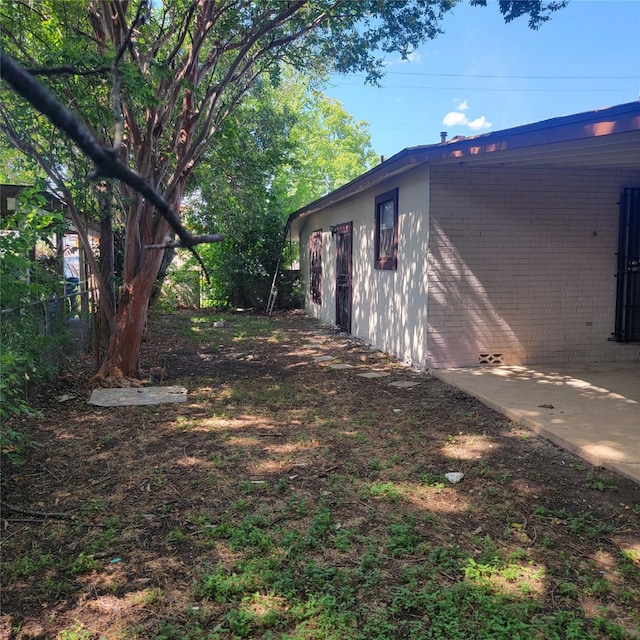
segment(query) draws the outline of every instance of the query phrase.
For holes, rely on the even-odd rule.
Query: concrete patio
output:
[[[473,396],[518,423],[526,426],[557,444],[575,453],[594,465],[601,466],[630,478],[640,484],[640,361],[634,363],[553,365],[543,366],[501,366],[464,369],[432,370],[431,374]]]

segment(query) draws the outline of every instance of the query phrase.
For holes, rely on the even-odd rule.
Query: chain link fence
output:
[[[95,317],[95,298],[92,290],[81,290],[78,281],[67,282],[64,295],[51,295],[46,299],[32,302],[17,308],[1,309],[0,314],[0,341],[3,353],[18,354],[29,359],[34,366],[50,372],[59,370],[90,350],[93,344]]]

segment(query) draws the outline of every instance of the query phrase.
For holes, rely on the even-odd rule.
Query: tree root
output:
[[[106,375],[98,373],[91,378],[91,382],[103,388],[124,388],[139,387],[144,383],[141,380],[118,373],[108,374]]]

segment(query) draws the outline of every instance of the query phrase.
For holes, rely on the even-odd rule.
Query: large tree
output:
[[[108,347],[96,377],[105,384],[126,384],[139,376],[139,351],[153,286],[163,259],[163,251],[145,247],[165,245],[176,226],[170,222],[180,205],[187,180],[204,155],[221,124],[231,115],[262,73],[276,74],[282,64],[343,72],[365,72],[372,83],[381,76],[383,56],[395,51],[405,58],[419,44],[438,35],[443,17],[459,0],[179,0],[133,3],[128,0],[45,0],[37,3],[5,0],[0,6],[1,49],[35,74],[81,118],[89,134],[104,142],[104,152],[92,154],[113,169],[107,175],[121,177],[120,165],[131,168],[146,181],[125,180],[116,184],[125,234],[124,267],[117,305],[104,313],[110,329]],[[55,139],[55,133],[29,111],[22,99],[3,97],[0,126],[14,145],[36,158],[80,222],[75,187],[81,186],[89,172],[74,147]],[[534,29],[564,2],[502,0],[498,4],[506,21],[525,14]],[[100,274],[87,237],[80,234],[95,275]],[[98,278],[102,299],[108,301],[108,289]],[[10,66],[4,64],[0,71],[5,79]],[[39,97],[29,101],[39,109]],[[485,4],[485,0],[472,0],[472,4]]]

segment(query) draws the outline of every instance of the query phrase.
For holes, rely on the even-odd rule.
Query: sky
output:
[[[572,0],[537,31],[529,30],[525,16],[506,25],[499,12],[496,0],[488,0],[487,7],[458,6],[444,18],[444,33],[419,48],[407,62],[397,56],[388,58],[381,89],[365,85],[362,76],[334,76],[325,93],[341,102],[345,110],[357,120],[368,122],[372,145],[377,154],[389,157],[407,147],[439,143],[441,131],[447,131],[449,137],[475,135],[634,101],[640,99],[640,0]]]

